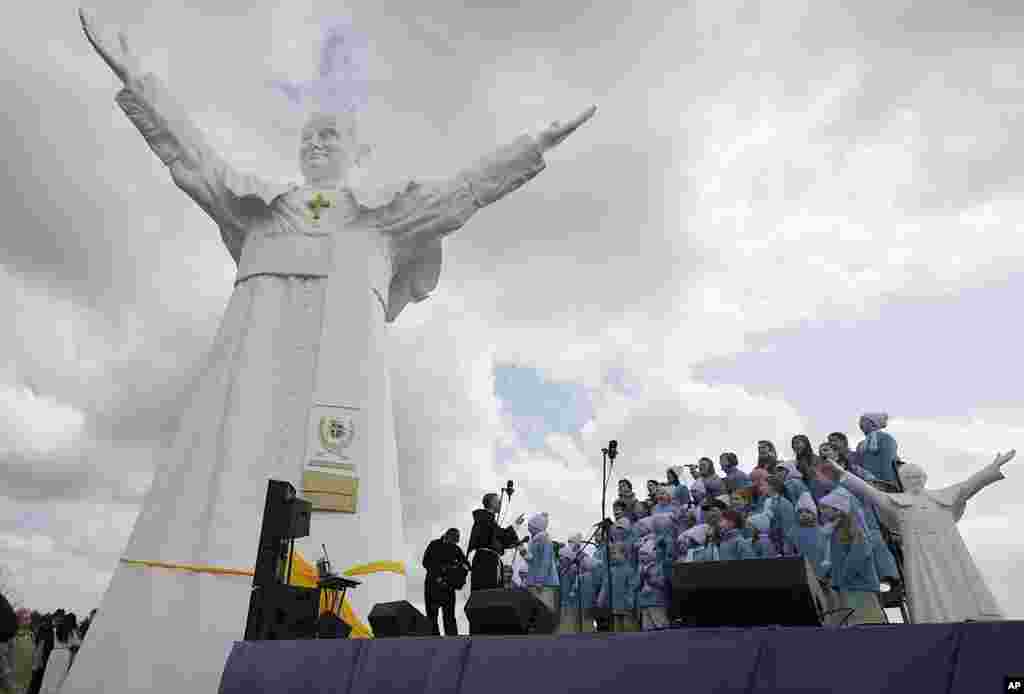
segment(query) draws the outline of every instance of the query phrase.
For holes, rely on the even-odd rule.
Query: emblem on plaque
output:
[[[333,511],[349,513],[356,513],[358,509],[359,467],[366,458],[365,442],[366,420],[364,411],[355,407],[317,404],[313,406],[309,421],[307,452],[302,481],[304,498],[311,502],[315,511]]]
[[[355,428],[352,416],[330,416],[321,416],[319,424],[319,437],[322,447],[326,450],[339,455],[342,450],[350,446],[355,435]]]

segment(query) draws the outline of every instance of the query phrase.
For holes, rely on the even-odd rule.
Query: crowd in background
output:
[[[547,535],[547,513],[529,518],[530,542],[520,547],[512,568],[512,582],[531,591],[560,614],[561,632],[613,629],[617,631],[664,628],[687,615],[671,615],[671,567],[677,562],[700,562],[802,556],[808,558],[820,586],[829,623],[852,625],[887,621],[879,593],[899,587],[898,541],[880,522],[878,510],[870,500],[857,495],[840,480],[847,473],[886,491],[899,491],[897,441],[885,431],[888,417],[884,413],[871,413],[859,420],[865,438],[852,450],[845,434],[836,431],[815,449],[805,434],[791,439],[792,459],[782,461],[771,441],[759,441],[757,464],[748,472],[741,469],[736,453],[721,453],[717,470],[712,459],[702,458],[694,465],[667,468],[665,480],[647,480],[647,498],[637,496],[629,479],[619,480],[607,544],[601,532],[589,543],[577,532],[562,546]],[[599,624],[596,616],[609,614],[609,598],[611,605],[609,621]]]
[[[79,621],[74,613],[61,609],[45,615],[25,608],[14,610],[6,599],[0,596],[0,694],[56,694],[61,688],[96,613],[95,609],[83,620]],[[20,658],[22,652],[27,656]]]

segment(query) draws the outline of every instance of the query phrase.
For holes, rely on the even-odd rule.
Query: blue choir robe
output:
[[[825,579],[829,572],[828,568],[822,565],[826,543],[829,539],[818,525],[808,527],[798,525],[794,532],[794,542],[797,552],[811,563],[819,580]]]
[[[775,558],[779,557],[776,545],[768,533],[759,533],[758,540],[751,540],[751,546],[755,558]]]
[[[810,493],[809,488],[801,478],[791,476],[786,479],[784,483],[785,489],[785,497],[795,506],[798,502],[801,494],[805,492]]]
[[[879,579],[875,566],[870,541],[856,542],[848,544],[841,541],[839,531],[831,533],[830,559],[831,563],[831,584],[834,590],[846,592],[855,591],[876,593],[880,591]]]
[[[772,539],[777,545],[777,549],[785,556],[790,556],[796,553],[794,538],[794,531],[798,524],[798,519],[794,504],[784,496],[778,495],[770,498],[770,503],[766,498],[765,507],[770,505],[772,513],[771,527],[770,531]]]
[[[739,530],[734,529],[723,533],[719,543],[709,543],[695,553],[694,558],[698,561],[718,561],[739,560],[756,558],[750,539],[743,537]]]
[[[639,583],[638,568],[628,561],[614,560],[611,565],[611,587],[608,583],[607,568],[604,569],[605,574],[598,597],[598,604],[600,608],[607,609],[609,605],[609,588],[611,588],[612,610],[613,615],[631,615],[635,607],[635,598]]]
[[[894,484],[898,481],[893,463],[897,459],[898,451],[897,441],[885,431],[877,431],[876,435],[879,443],[877,451],[868,451],[867,439],[857,444],[858,463],[878,479]]]

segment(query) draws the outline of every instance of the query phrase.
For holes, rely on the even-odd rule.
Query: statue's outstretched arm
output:
[[[263,185],[255,179],[238,174],[208,145],[199,130],[157,77],[150,73],[144,73],[123,32],[117,31],[117,41],[108,40],[103,34],[110,33],[88,10],[80,9],[79,14],[84,32],[91,45],[125,86],[115,98],[118,104],[144,137],[152,150],[169,169],[174,182],[220,225],[229,249],[237,259],[244,227],[245,210],[241,196],[250,194],[259,199]],[[261,204],[255,200],[247,200],[246,204]]]
[[[482,207],[493,203],[519,187],[540,171],[522,167],[522,162],[533,153],[541,162],[544,154],[559,144],[595,114],[596,107],[592,106],[567,123],[556,121],[532,135],[524,135],[511,144],[482,159],[456,177],[454,182],[468,184],[477,207]]]
[[[1015,457],[1015,449],[1005,453],[997,453],[993,462],[961,483],[953,486],[958,503],[964,504],[972,497],[982,489],[1005,478],[1000,468]]]
[[[462,227],[478,210],[499,200],[528,182],[545,168],[543,153],[560,143],[593,115],[597,108],[591,107],[566,124],[554,122],[535,135],[526,134],[446,180],[427,184],[411,183],[388,204],[374,208],[368,213],[372,226],[388,238],[393,271],[388,293],[386,321],[393,322],[409,302],[422,302],[436,287],[440,276],[442,252],[441,239]]]
[[[125,86],[117,95],[117,102],[136,126],[160,160],[174,172],[176,168],[198,170],[202,167],[204,156],[209,151],[198,130],[156,77],[150,73],[143,73],[138,59],[130,47],[123,31],[117,31],[116,41],[105,38],[113,31],[98,22],[94,14],[81,8],[79,14],[84,32],[91,45]]]
[[[410,235],[436,237],[443,237],[464,225],[476,210],[493,203],[520,187],[544,169],[543,154],[560,143],[581,125],[592,117],[597,108],[591,107],[566,124],[555,122],[533,135],[525,134],[506,146],[500,148],[449,179],[425,184],[412,183],[389,204],[376,210],[376,227],[399,242],[409,240]]]

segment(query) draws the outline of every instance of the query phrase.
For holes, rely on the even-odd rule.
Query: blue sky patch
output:
[[[544,449],[544,438],[550,433],[577,434],[581,428],[593,415],[593,407],[585,388],[577,384],[546,381],[541,372],[532,368],[509,365],[497,365],[495,369],[495,394],[502,402],[502,415],[509,419],[522,445],[533,450]],[[499,450],[499,462],[503,458]]]

